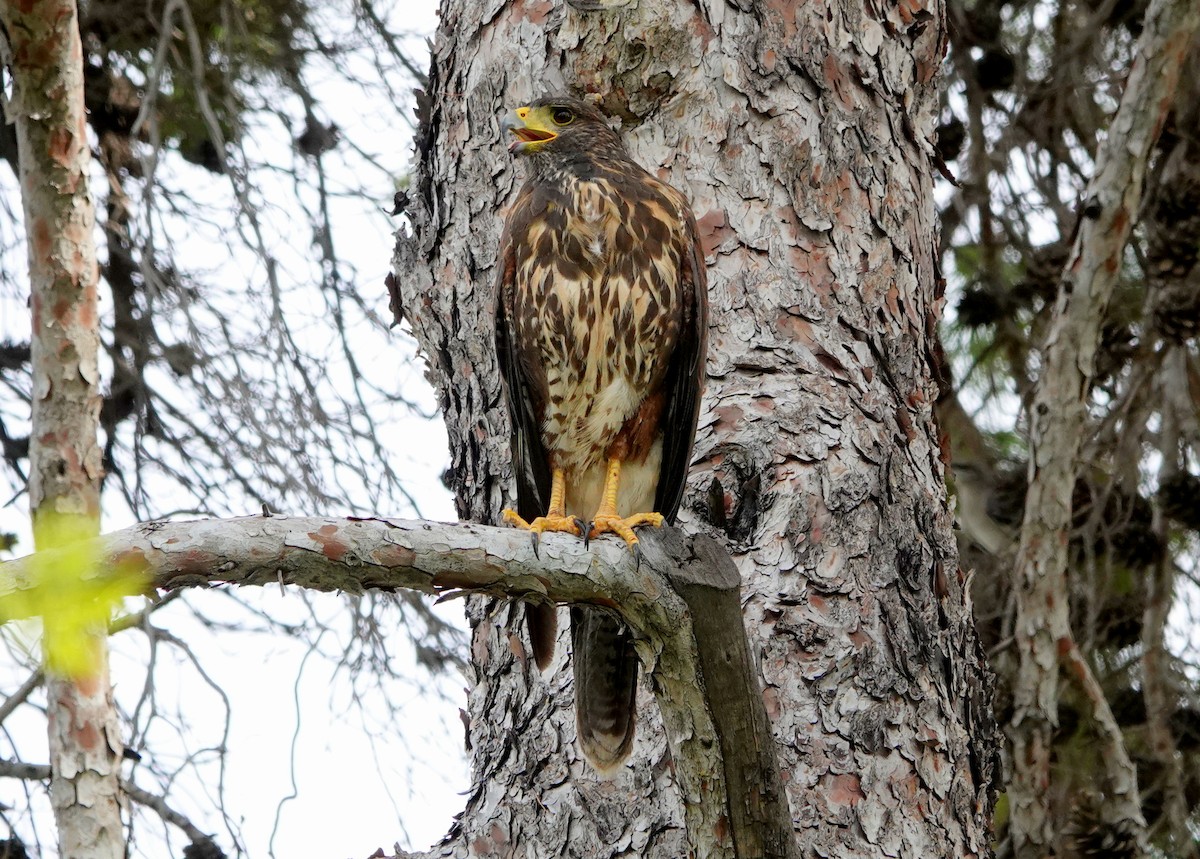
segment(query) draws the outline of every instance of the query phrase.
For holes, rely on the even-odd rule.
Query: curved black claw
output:
[[[589,540],[590,526],[581,517],[575,516],[572,521],[582,537],[584,541],[585,550],[588,546]]]
[[[531,530],[530,535],[532,550],[536,558],[540,559],[539,550],[539,532]]]
[[[582,529],[581,527],[585,551],[590,547],[590,535],[592,528],[592,522],[582,523]]]
[[[642,551],[639,543],[634,543],[631,548],[631,552],[635,561],[635,570],[640,570],[640,566],[642,558]]]

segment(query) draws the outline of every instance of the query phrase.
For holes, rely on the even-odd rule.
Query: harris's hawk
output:
[[[508,215],[501,241],[496,304],[496,342],[513,428],[513,453],[520,511],[504,510],[505,522],[531,530],[535,548],[540,532],[561,531],[589,538],[612,532],[638,552],[634,527],[674,521],[688,473],[704,378],[707,322],[706,274],[695,220],[685,196],[635,164],[600,111],[571,96],[551,96],[515,110],[502,123],[511,138],[510,150],[526,163],[527,179]],[[572,607],[571,616],[578,738],[587,759],[601,772],[618,766],[630,752],[635,729],[634,706],[638,665],[630,634],[620,621],[599,609]],[[535,659],[543,669],[552,655],[555,635],[553,606],[530,606],[529,625]]]

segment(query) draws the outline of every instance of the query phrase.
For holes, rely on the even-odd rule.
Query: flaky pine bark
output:
[[[803,855],[932,857],[987,855],[994,749],[988,686],[952,541],[933,407],[935,370],[928,348],[938,310],[929,155],[944,34],[940,3],[895,6],[837,0],[826,4],[668,0],[592,12],[545,0],[445,0],[422,117],[419,165],[410,197],[412,232],[397,243],[398,304],[425,350],[449,427],[460,514],[492,522],[509,494],[508,430],[492,348],[492,292],[501,210],[522,179],[500,139],[498,117],[542,92],[571,88],[596,93],[608,114],[621,118],[634,158],[690,195],[707,247],[712,315],[708,388],[682,526],[721,534],[742,571],[744,617],[764,687],[796,834]],[[465,812],[445,841],[426,855],[685,856],[684,806],[655,708],[643,690],[633,761],[609,781],[590,773],[576,751],[566,657],[543,676],[530,661],[512,606],[480,598],[471,604],[473,679],[468,712],[475,779]]]
[[[1030,421],[1029,485],[1014,577],[1018,597],[1015,639],[1019,662],[1009,734],[1013,750],[1013,776],[1009,790],[1014,855],[1020,859],[1038,859],[1053,852],[1058,833],[1050,811],[1052,742],[1057,718],[1059,669],[1066,666],[1091,702],[1108,767],[1107,806],[1114,821],[1124,821],[1144,846],[1145,836],[1135,770],[1107,704],[1073,640],[1069,625],[1069,602],[1066,576],[1072,495],[1104,312],[1117,282],[1122,254],[1140,207],[1149,153],[1170,110],[1181,66],[1200,20],[1200,7],[1192,0],[1155,0],[1150,5],[1122,100],[1098,155],[1095,175],[1090,183],[1075,244],[1065,270],[1043,354]]]
[[[94,239],[94,211],[87,184],[90,158],[84,107],[82,55],[75,0],[27,0],[0,4],[14,91],[5,112],[17,125],[21,189],[29,253],[31,288],[33,390],[29,496],[36,544],[43,549],[46,524],[68,518],[79,521],[74,533],[96,532],[99,525],[100,453],[96,438],[99,408],[97,355],[98,351],[97,266]],[[89,644],[95,655],[91,675],[70,680],[48,676],[46,682],[51,772],[50,796],[58,824],[60,854],[71,859],[117,859],[126,855],[120,812],[118,774],[122,744],[108,676],[106,635],[100,629]]]

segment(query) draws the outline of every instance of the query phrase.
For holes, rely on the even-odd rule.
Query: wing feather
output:
[[[517,489],[517,513],[528,522],[544,514],[548,506],[551,486],[551,468],[540,431],[541,419],[548,396],[545,373],[536,356],[521,350],[516,334],[515,299],[517,261],[515,236],[525,235],[532,213],[532,194],[527,187],[521,192],[507,220],[501,237],[494,312],[496,352],[508,411],[510,418],[512,463]],[[554,604],[531,602],[526,605],[526,617],[532,653],[539,668],[545,670],[552,660],[557,634],[557,614]]]
[[[551,466],[542,440],[541,422],[548,394],[545,373],[536,356],[521,351],[515,329],[519,322],[514,317],[517,261],[515,236],[524,235],[532,215],[532,193],[528,187],[521,192],[505,224],[500,243],[500,263],[496,287],[495,328],[496,350],[501,373],[512,434],[511,447],[517,490],[517,512],[528,521],[545,513],[549,500],[551,484]]]
[[[666,398],[663,420],[663,457],[656,493],[656,509],[670,522],[674,522],[686,485],[705,380],[705,363],[707,351],[707,288],[706,271],[697,224],[687,201],[671,189],[679,199],[679,209],[685,216],[684,231],[677,239],[682,243],[680,268],[682,315],[679,339],[669,363],[663,386]]]

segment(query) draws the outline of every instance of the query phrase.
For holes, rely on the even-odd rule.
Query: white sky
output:
[[[178,601],[163,611],[163,624],[188,641],[230,701],[231,716],[225,779],[228,812],[241,822],[246,853],[253,857],[361,857],[382,846],[424,849],[446,832],[468,786],[458,708],[466,706],[462,678],[452,678],[431,693],[418,694],[429,679],[415,668],[411,652],[398,652],[394,659],[417,684],[393,683],[392,697],[411,701],[397,725],[377,706],[353,707],[347,678],[333,674],[331,661],[313,658],[300,670],[308,649],[292,638],[205,630]],[[383,163],[398,176],[411,167],[410,128],[394,126],[395,112],[376,110],[340,77],[307,79],[318,99],[320,117],[336,122],[351,138],[395,142],[378,147]],[[371,213],[387,201],[388,189],[382,187],[379,201],[333,199],[334,219],[344,227],[336,239],[339,256],[357,271],[357,289],[379,292],[380,313],[387,315],[383,278],[390,268],[393,225]],[[397,448],[408,452],[408,487],[426,518],[453,520],[452,502],[438,479],[448,459],[441,422],[398,417],[386,429]],[[189,665],[168,647],[159,649],[158,695],[181,701],[201,745],[221,745],[225,706]],[[322,640],[322,650],[338,653],[337,621],[346,615],[342,599],[268,589],[240,593],[270,617],[303,619],[309,600],[335,629]],[[145,639],[138,633],[124,633],[114,645],[113,670],[117,697],[124,709],[136,708],[145,671]],[[433,397],[411,357],[411,340],[397,333],[360,359],[396,365],[403,393],[433,411]],[[232,855],[232,841],[211,810],[213,797],[203,784],[182,779],[168,798]],[[34,763],[46,761],[44,717],[27,707],[8,721],[12,747],[0,751]],[[405,44],[426,66],[424,38],[436,28],[435,0],[396,0],[398,27],[417,35]],[[23,500],[0,508],[0,530],[27,534],[27,510]],[[0,336],[28,332],[28,321],[19,308],[1,307]],[[220,616],[228,600],[218,593],[202,593],[190,598],[205,611]],[[0,779],[0,805],[22,806],[24,786]],[[53,843],[53,826],[44,800],[33,822],[44,843]],[[0,656],[0,689],[13,689],[24,678]],[[147,855],[163,855],[151,826],[142,825],[140,846]],[[462,626],[462,606],[455,602],[438,608],[440,615]],[[105,531],[132,524],[128,515],[106,511]],[[160,737],[155,744],[169,755],[186,753],[180,743]],[[376,74],[368,63],[353,63],[346,76]],[[177,249],[182,258],[212,253],[207,247]],[[310,252],[308,232],[296,238],[301,254]],[[372,511],[411,517],[412,510]]]

